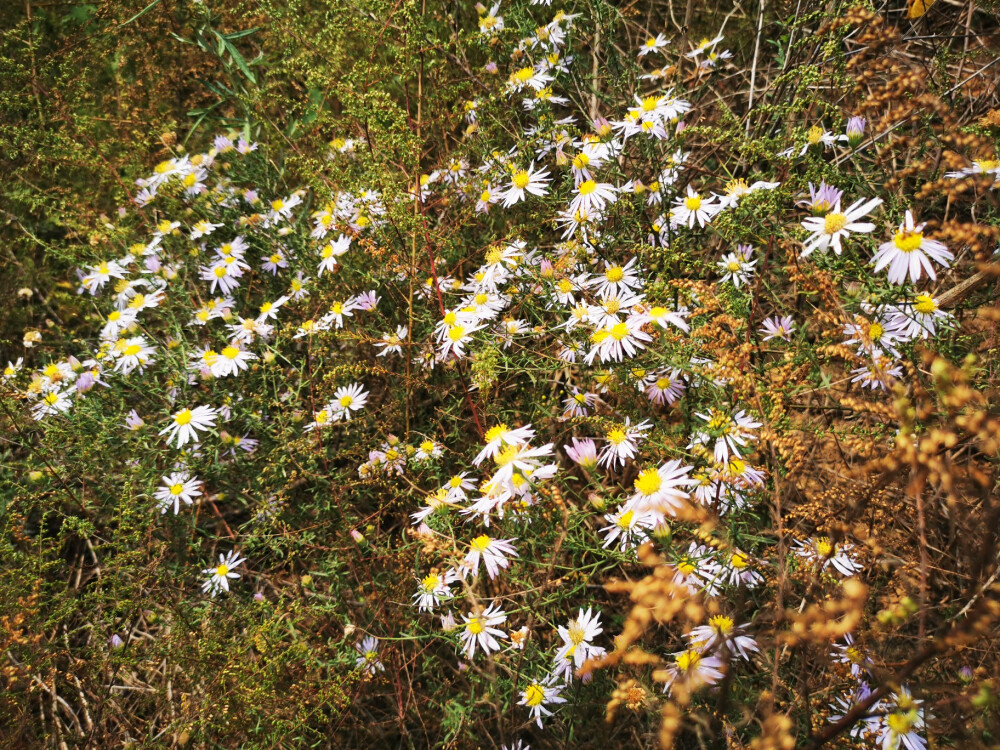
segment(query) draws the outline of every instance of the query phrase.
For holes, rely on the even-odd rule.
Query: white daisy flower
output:
[[[715,685],[724,678],[723,670],[726,666],[718,657],[705,655],[697,649],[691,648],[674,654],[674,663],[666,669],[667,678],[664,687],[664,692],[669,691],[672,695],[675,684],[682,683],[688,692],[693,692],[707,686]]]
[[[550,675],[541,681],[533,681],[521,694],[521,698],[517,705],[526,705],[529,709],[529,716],[535,719],[538,727],[543,729],[542,716],[550,716],[554,713],[547,708],[547,704],[565,703],[566,699],[559,696],[564,686],[554,684],[555,675]]]
[[[358,412],[365,407],[369,393],[363,389],[362,385],[357,382],[337,389],[330,404],[334,410],[332,416],[335,421],[342,419],[349,422],[352,417],[352,412]]]
[[[494,539],[484,534],[473,539],[469,544],[470,548],[459,571],[462,576],[478,574],[479,565],[481,560],[491,580],[497,577],[501,568],[506,569],[509,564],[508,556],[519,557],[512,543],[516,539]]]
[[[217,410],[208,406],[200,405],[193,409],[185,408],[178,411],[172,415],[171,422],[158,433],[162,435],[166,435],[168,444],[175,440],[175,447],[180,448],[189,442],[196,444],[200,441],[198,431],[206,431],[214,427],[218,414]]]
[[[355,648],[359,655],[355,661],[356,667],[361,668],[364,672],[370,676],[374,676],[378,671],[385,671],[385,667],[378,657],[379,640],[373,636],[368,635],[359,643],[355,643]]]
[[[504,207],[510,207],[526,199],[526,194],[538,196],[543,196],[548,193],[548,171],[543,169],[536,170],[533,162],[528,169],[515,170],[512,174],[511,182],[502,192]]]
[[[233,550],[225,554],[219,553],[219,563],[217,567],[204,569],[202,572],[210,577],[202,585],[203,592],[210,593],[213,598],[222,591],[230,591],[229,580],[240,579],[241,575],[232,570],[245,561],[245,558],[239,557],[237,551]]]
[[[478,614],[471,612],[467,615],[463,615],[464,625],[460,636],[466,656],[471,660],[474,656],[477,646],[486,654],[500,650],[500,644],[497,639],[506,639],[508,635],[495,626],[502,624],[506,621],[507,615],[499,606],[499,602],[495,602]]]
[[[599,465],[612,467],[625,466],[626,461],[634,458],[637,454],[638,444],[646,438],[646,433],[653,427],[652,423],[646,420],[634,425],[630,423],[630,418],[626,417],[624,424],[615,424],[608,429],[605,434],[606,445],[602,448],[599,460]]]
[[[486,431],[484,436],[485,446],[472,462],[477,467],[484,459],[497,457],[503,446],[518,446],[525,445],[536,435],[530,424],[519,428],[511,429],[504,423],[499,423]]]
[[[840,201],[824,216],[816,216],[808,217],[801,222],[802,227],[811,233],[810,237],[806,240],[800,257],[807,257],[817,250],[825,253],[832,247],[837,256],[842,253],[841,239],[850,236],[851,232],[862,233],[871,233],[875,227],[873,223],[857,221],[883,203],[881,198],[873,198],[869,200],[859,199],[846,210],[842,212]]]
[[[720,209],[719,205],[713,202],[714,198],[703,199],[689,184],[686,190],[687,196],[679,196],[674,199],[674,206],[670,211],[671,223],[675,226],[686,226],[692,229],[696,223],[701,227],[708,225]]]
[[[659,33],[654,37],[651,36],[642,44],[638,53],[638,57],[643,57],[648,54],[659,51],[667,46],[669,42],[663,33]]]
[[[640,471],[634,482],[635,492],[629,501],[629,506],[645,511],[650,511],[662,514],[666,512],[672,515],[683,506],[690,494],[682,488],[693,486],[695,482],[690,478],[691,466],[682,466],[681,460],[674,460],[664,464],[657,468],[650,468]]]
[[[933,281],[936,276],[931,260],[946,268],[955,257],[943,243],[925,237],[923,233],[924,223],[915,226],[911,212],[907,209],[904,221],[900,226],[892,241],[882,244],[872,259],[876,273],[886,268],[889,282],[895,284],[904,284],[907,278],[913,283],[918,282],[924,271]]]
[[[831,567],[843,576],[852,576],[863,570],[863,566],[855,560],[850,553],[854,546],[848,543],[835,544],[828,537],[815,537],[805,540],[797,541],[795,551],[798,556],[808,561],[818,564],[823,571]]]
[[[192,505],[195,499],[203,494],[200,489],[201,483],[197,478],[192,477],[185,471],[173,473],[162,477],[162,485],[154,492],[154,497],[157,501],[161,514],[165,514],[172,505],[175,515],[179,513],[179,508],[181,501],[187,505]]]

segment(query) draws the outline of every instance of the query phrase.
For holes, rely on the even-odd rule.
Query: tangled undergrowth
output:
[[[37,44],[54,15],[21,18],[4,36],[7,51],[29,37],[30,63],[0,69],[31,84],[35,99],[10,108],[2,133],[15,178],[7,196],[9,315],[3,329],[0,610],[2,743],[11,747],[452,747],[904,748],[997,746],[1000,545],[997,254],[1000,236],[996,16],[959,4],[702,7],[586,0],[513,0],[490,7],[429,1],[273,4],[261,1],[72,11],[87,44],[122,32],[115,86],[126,93],[131,29],[170,29],[149,55],[191,54],[213,80],[194,94],[171,82],[191,121],[159,134],[151,160],[76,144],[100,178],[74,201],[29,181],[43,135],[66,147],[66,104]]]

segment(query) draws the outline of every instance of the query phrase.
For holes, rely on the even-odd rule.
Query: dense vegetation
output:
[[[877,4],[701,3],[510,0],[490,7],[439,0],[164,0],[97,3],[23,1],[0,10],[0,293],[0,665],[0,747],[499,747],[858,748],[995,747],[999,741],[1000,373],[997,368],[1000,211],[998,16],[994,5],[943,1]]]

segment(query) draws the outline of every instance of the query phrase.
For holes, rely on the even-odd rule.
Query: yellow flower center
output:
[[[662,479],[659,473],[656,469],[646,469],[641,472],[634,483],[635,489],[641,494],[645,496],[650,496],[658,492],[662,485]]]
[[[131,344],[125,348],[123,354],[126,356],[134,356],[138,354],[141,350],[140,346],[136,344]]]
[[[530,176],[526,170],[520,170],[513,174],[513,184],[519,189],[523,189],[530,183]]]
[[[526,705],[530,707],[537,707],[543,703],[545,696],[544,690],[536,684],[531,684],[526,690],[524,696]]]
[[[610,334],[616,341],[620,341],[627,337],[629,333],[627,323],[621,322],[614,325],[610,330]]]
[[[606,435],[608,441],[617,446],[624,442],[626,439],[626,433],[624,429],[620,427],[616,427],[609,430]]]
[[[725,635],[731,632],[734,626],[734,621],[730,617],[723,615],[715,615],[709,619],[709,624],[718,634]]]
[[[915,717],[911,714],[893,713],[887,716],[886,721],[892,733],[899,735],[904,735],[909,733],[912,729]]]
[[[239,350],[235,347],[231,346],[227,346],[221,351],[222,356],[228,359],[234,359],[239,355]]]
[[[193,415],[190,409],[183,409],[174,415],[174,420],[177,425],[184,426],[189,424],[192,420]]]
[[[216,576],[221,577],[226,577],[229,571],[229,567],[224,564],[220,564],[215,571]]]
[[[809,129],[807,136],[808,142],[811,145],[815,145],[819,143],[823,134],[822,128],[818,126],[814,126]]]
[[[486,433],[484,438],[486,443],[490,443],[499,438],[507,432],[508,432],[507,424],[501,423],[489,429]]]
[[[353,397],[349,395],[343,395],[339,400],[339,404],[344,408],[351,406],[354,401]]]
[[[734,179],[727,183],[726,190],[727,195],[731,196],[744,194],[748,191],[749,187],[746,181],[742,179]]]
[[[728,262],[727,267],[728,270],[733,273],[738,272],[741,268],[740,263],[734,260]]]
[[[179,483],[176,483],[170,486],[169,491],[171,495],[176,496],[180,495],[183,491],[183,485]]]
[[[481,535],[470,541],[470,546],[472,549],[481,553],[485,551],[489,546],[492,540],[488,535]]]
[[[51,406],[55,404],[58,400],[59,396],[57,392],[51,392],[44,397],[44,401]]]
[[[431,441],[423,441],[420,445],[421,450],[427,453],[431,453],[435,448],[435,444]]]
[[[881,338],[884,333],[884,328],[881,323],[875,322],[870,325],[868,332],[869,338],[873,341],[877,341]]]
[[[901,252],[910,253],[920,249],[923,242],[923,232],[918,232],[900,231],[895,234],[893,243]]]
[[[502,467],[510,464],[518,456],[519,452],[518,446],[514,445],[507,446],[503,451],[498,453],[494,460],[499,467]]]
[[[484,625],[479,617],[474,617],[467,623],[466,628],[468,632],[474,635],[480,635],[484,630]]]
[[[458,342],[465,336],[465,328],[460,325],[449,326],[447,336],[453,342]]]
[[[818,554],[823,557],[829,557],[833,551],[833,546],[828,538],[823,537],[816,540],[815,547]]]
[[[745,569],[749,565],[749,561],[746,555],[741,552],[733,552],[730,562],[733,568],[739,570]]]
[[[486,263],[489,265],[495,265],[501,263],[503,256],[503,251],[499,248],[491,248],[486,254]],[[523,187],[523,185],[519,185],[519,187]]]
[[[624,277],[624,269],[620,266],[612,266],[606,269],[605,276],[608,282],[615,283],[620,282]]]
[[[621,515],[617,522],[617,526],[623,529],[627,530],[631,525],[632,521],[634,517],[634,510],[628,510]]]
[[[521,84],[527,83],[534,75],[534,68],[527,66],[518,70],[512,74],[511,79],[515,82]]]
[[[678,562],[677,567],[679,571],[685,575],[691,575],[697,568],[696,564],[689,558],[685,557]]]
[[[596,190],[597,185],[594,180],[588,180],[581,183],[578,188],[579,195],[588,195],[592,193]]]
[[[686,208],[690,211],[695,211],[699,209],[703,200],[699,196],[695,195],[693,196],[689,196],[684,200],[684,204]]]
[[[648,112],[654,111],[657,107],[659,103],[659,97],[654,96],[644,97],[641,103],[641,107],[643,111]]]
[[[422,586],[424,590],[429,592],[434,590],[437,586],[439,581],[439,577],[435,574],[431,573],[422,579]]]
[[[937,309],[937,304],[933,298],[925,294],[918,295],[916,299],[915,310],[919,313],[927,315],[934,313]]]
[[[696,668],[701,659],[701,655],[694,649],[690,649],[677,656],[676,663],[678,670],[684,673],[687,673]]]
[[[824,219],[824,233],[827,234],[832,235],[844,229],[847,224],[847,217],[842,213],[828,213]]]

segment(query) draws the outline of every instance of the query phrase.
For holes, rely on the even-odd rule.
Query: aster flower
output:
[[[569,211],[574,214],[582,211],[588,213],[603,212],[608,204],[617,201],[615,186],[609,183],[599,183],[590,178],[579,183],[576,187],[575,193],[569,205]]]
[[[582,392],[574,386],[571,394],[564,399],[563,404],[563,413],[566,418],[584,417],[589,414],[589,410],[593,408],[600,398],[596,394],[592,393]]]
[[[880,726],[878,740],[881,750],[926,750],[927,742],[919,733],[925,729],[925,712],[922,706],[922,701],[914,699],[905,685],[899,693],[895,693]]]
[[[749,284],[750,279],[757,261],[749,261],[753,248],[748,245],[739,245],[736,253],[727,253],[716,263],[721,274],[720,283],[730,281],[736,288]]]
[[[433,610],[445,599],[450,598],[452,593],[449,585],[459,578],[454,571],[448,570],[444,574],[440,574],[432,572],[420,580],[417,591],[413,597],[420,612],[428,612]]]
[[[675,226],[686,226],[692,229],[696,223],[702,227],[711,222],[712,218],[719,212],[719,205],[713,202],[713,198],[704,199],[688,184],[686,196],[679,196],[674,200],[675,205],[671,210],[671,223]]]
[[[554,684],[554,675],[550,675],[541,681],[533,681],[521,694],[521,699],[517,704],[529,707],[529,716],[535,719],[539,728],[543,728],[542,716],[551,716],[553,712],[547,708],[547,704],[565,703],[566,699],[561,697],[560,693],[564,686]]]
[[[469,545],[469,550],[459,571],[463,577],[469,574],[476,575],[481,560],[490,579],[496,578],[501,568],[506,569],[509,564],[508,556],[517,558],[518,554],[511,543],[516,539],[494,539],[484,534],[473,539]]]
[[[805,241],[801,257],[807,257],[817,250],[825,254],[831,247],[838,256],[842,251],[842,239],[850,236],[851,233],[870,233],[875,227],[873,223],[857,221],[883,203],[879,197],[868,200],[860,199],[842,212],[839,200],[830,212],[822,217],[810,217],[802,220],[802,227],[811,232],[811,236]]]
[[[510,207],[526,199],[526,194],[538,196],[544,196],[548,191],[548,171],[543,169],[536,170],[533,163],[526,169],[517,170],[512,173],[511,182],[502,192],[504,207]]]
[[[363,389],[362,385],[358,383],[354,383],[338,388],[335,392],[331,404],[334,410],[332,415],[334,420],[340,419],[350,421],[354,412],[358,412],[365,407],[369,393]]]
[[[179,507],[181,502],[187,505],[192,505],[195,499],[202,495],[200,487],[202,483],[198,479],[190,476],[186,471],[172,473],[162,477],[162,485],[154,492],[154,497],[157,501],[161,514],[165,514],[172,505],[175,516],[179,512]]]
[[[499,602],[495,602],[478,614],[471,612],[467,615],[463,615],[464,624],[461,636],[462,646],[467,658],[473,659],[477,645],[485,654],[500,650],[500,644],[498,640],[507,638],[507,634],[495,626],[506,622],[507,615],[499,606]]]
[[[662,514],[666,512],[672,515],[682,506],[690,495],[683,488],[689,487],[695,483],[690,477],[691,466],[682,466],[680,460],[675,460],[666,463],[657,468],[650,468],[640,471],[634,482],[635,491],[629,502],[630,507]]]
[[[803,205],[809,208],[812,213],[817,216],[822,216],[833,209],[833,207],[839,205],[844,192],[822,181],[817,189],[809,182],[810,199],[805,201],[800,201],[799,205]]]
[[[229,580],[240,579],[240,575],[233,570],[245,561],[234,549],[225,554],[219,553],[219,563],[216,567],[204,569],[202,573],[210,577],[202,583],[202,588],[205,593],[210,593],[213,598],[222,591],[228,592],[230,588]]]
[[[598,464],[597,446],[594,440],[588,438],[582,440],[572,437],[572,443],[564,446],[563,448],[569,458],[575,463],[587,470],[594,470]]]
[[[908,274],[910,282],[917,283],[924,272],[933,280],[936,276],[931,260],[946,268],[955,257],[943,243],[925,237],[923,231],[925,224],[915,224],[911,212],[907,209],[904,221],[899,227],[892,241],[881,244],[872,260],[876,273],[888,268],[887,275],[890,284],[904,284]]]
[[[175,447],[180,448],[189,442],[197,444],[200,440],[198,432],[210,430],[215,424],[218,414],[217,410],[211,407],[202,405],[193,409],[185,408],[173,414],[170,423],[158,433],[162,435],[166,435],[168,444],[174,441]]]
[[[850,553],[853,548],[852,544],[846,543],[835,544],[827,537],[814,537],[806,540],[796,541],[794,552],[800,557],[808,561],[819,565],[821,570],[825,570],[831,567],[843,576],[852,576],[864,569]]]
[[[486,431],[484,436],[485,446],[472,462],[477,466],[487,458],[494,458],[501,451],[503,446],[525,445],[534,437],[535,433],[530,424],[519,428],[511,429],[504,423],[499,423]]]
[[[764,320],[760,331],[763,335],[762,341],[769,341],[775,338],[779,338],[788,342],[795,327],[794,319],[790,316],[774,316]]]
[[[750,661],[750,653],[760,651],[754,638],[742,633],[749,625],[735,625],[734,620],[726,615],[718,614],[710,617],[707,624],[694,628],[686,636],[692,648],[704,653],[713,651],[717,653],[724,649],[733,657],[738,657]]]
[[[622,553],[634,549],[648,539],[650,531],[658,525],[659,520],[656,514],[648,511],[640,511],[626,505],[620,505],[616,512],[603,516],[610,525],[599,530],[605,537],[602,547],[607,548],[615,544]]]
[[[678,684],[682,684],[688,692],[693,692],[701,688],[716,684],[723,679],[725,665],[718,657],[705,655],[697,649],[691,648],[674,654],[674,663],[667,668],[664,691],[673,694],[675,688]]]
[[[599,459],[599,465],[613,467],[624,466],[626,461],[634,458],[637,454],[638,444],[646,438],[646,434],[653,426],[647,419],[635,425],[631,424],[630,418],[626,417],[625,423],[616,424],[609,428],[605,435],[606,445],[602,448]]]
[[[360,642],[355,644],[355,648],[359,655],[355,661],[356,667],[361,668],[368,676],[373,676],[380,671],[385,671],[385,667],[378,658],[379,640],[373,636],[368,635]]]
[[[592,642],[595,637],[603,632],[600,621],[600,612],[594,613],[590,607],[585,610],[580,608],[577,617],[570,620],[567,626],[557,626],[557,632],[563,643],[558,650],[555,658],[557,663],[566,662],[571,666],[579,668],[589,659],[604,651],[603,647],[595,647]],[[568,680],[572,677],[571,669]]]

